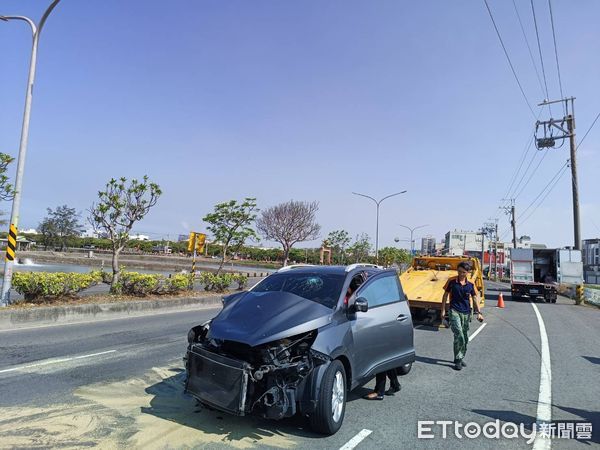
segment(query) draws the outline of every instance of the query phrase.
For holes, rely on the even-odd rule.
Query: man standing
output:
[[[459,263],[457,269],[458,277],[449,279],[444,288],[444,293],[442,301],[442,319],[447,327],[449,323],[445,322],[446,303],[450,297],[449,324],[454,336],[454,370],[460,370],[467,365],[463,361],[467,350],[469,325],[472,308],[477,315],[477,320],[481,322],[484,320],[480,310],[480,296],[478,291],[474,284],[467,280],[467,276],[471,269],[469,262],[465,261]]]

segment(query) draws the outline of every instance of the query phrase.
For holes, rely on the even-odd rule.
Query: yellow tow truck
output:
[[[425,316],[430,309],[441,311],[442,300],[444,292],[444,287],[449,279],[458,277],[457,268],[459,263],[464,261],[469,262],[472,268],[471,272],[466,278],[476,286],[481,295],[480,305],[484,307],[484,290],[483,275],[479,258],[464,256],[443,256],[441,257],[417,257],[413,259],[412,266],[399,276],[402,286],[407,298],[414,317]]]

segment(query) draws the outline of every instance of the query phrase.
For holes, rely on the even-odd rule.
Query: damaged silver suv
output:
[[[396,368],[400,374],[408,373],[415,358],[412,321],[408,305],[396,271],[365,264],[355,264],[350,266],[288,266],[269,276],[247,291],[225,297],[222,311],[209,322],[192,328],[188,335],[188,348],[186,356],[186,390],[203,404],[236,415],[256,414],[271,419],[290,417],[298,413],[308,417],[314,430],[324,434],[335,434],[343,422],[348,392],[366,383],[379,372]]]

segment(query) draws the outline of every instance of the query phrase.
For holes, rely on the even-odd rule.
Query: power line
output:
[[[518,198],[525,188],[529,183],[535,174],[537,170],[548,153],[548,151],[545,151],[542,157],[539,161],[537,165],[531,173],[528,179],[517,194],[514,197],[515,199]]]
[[[560,179],[566,172],[570,161],[567,161],[552,178],[533,201],[523,210],[518,219],[520,223],[522,223],[533,215],[533,214],[545,200],[557,184]],[[575,151],[579,150],[578,149],[594,126],[600,117],[600,113],[599,112],[590,126],[577,146]],[[530,213],[525,219],[521,220],[521,218],[536,202],[543,194],[544,196]],[[547,189],[547,192],[544,194]]]
[[[556,62],[558,74],[558,78],[561,98],[564,98],[562,86],[562,82],[559,62],[556,39],[555,29],[552,9],[551,0],[548,0],[551,22],[553,38],[555,55]]]
[[[525,31],[515,0],[512,0],[515,12],[516,13],[521,30],[530,56],[530,59],[534,68],[538,82],[542,91],[542,95],[544,95],[544,89],[536,63]]]
[[[538,49],[540,58],[542,72],[544,83],[546,95],[546,99],[549,99],[548,89],[546,76],[541,47],[538,28],[537,21],[534,4],[534,0],[531,0],[531,5],[533,16],[535,29],[537,40]]]
[[[491,20],[495,29],[497,35],[502,47],[512,72],[520,90],[523,97],[532,115],[535,117],[535,114],[531,105],[524,91],[508,53],[501,36],[488,3],[487,0],[483,0],[488,11]]]

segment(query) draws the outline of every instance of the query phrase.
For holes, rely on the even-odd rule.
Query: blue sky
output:
[[[378,198],[405,189],[409,192],[385,201],[380,208],[380,246],[393,245],[395,236],[406,240],[409,233],[397,225],[430,224],[415,236],[432,235],[439,240],[450,228],[476,230],[490,217],[499,216],[501,233],[509,227],[506,215],[497,213],[536,122],[523,99],[504,56],[483,1],[248,1],[63,0],[51,15],[42,34],[21,209],[20,229],[37,226],[48,208],[66,204],[85,213],[108,178],[150,176],[165,191],[158,204],[135,230],[165,237],[204,229],[201,219],[217,202],[254,195],[262,209],[291,199],[321,202],[318,217],[324,235],[341,227],[354,236],[364,231],[375,238],[375,204],[350,193],[355,190]],[[564,93],[576,97],[577,130],[579,140],[600,111],[600,30],[597,26],[600,2],[552,0]],[[17,155],[30,45],[29,31],[24,23],[0,23],[0,151]],[[572,245],[572,210],[569,172],[565,174],[534,214],[518,227],[518,233],[552,246]],[[524,90],[534,108],[544,98],[513,7],[510,1],[488,0]],[[596,181],[600,172],[600,126],[596,125],[580,148],[578,156],[583,238],[600,237],[600,203]],[[568,158],[568,147],[550,150],[516,201],[517,213],[527,207]],[[550,98],[560,97],[547,1],[535,1]],[[0,14],[20,14],[39,18],[49,1],[33,0],[2,0]],[[529,0],[516,1],[539,71],[540,64]],[[543,156],[528,151],[525,167],[532,156],[532,170]],[[9,202],[0,207],[10,212]]]

